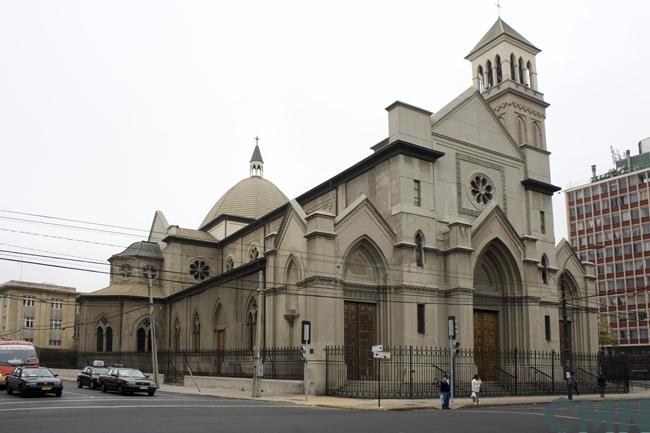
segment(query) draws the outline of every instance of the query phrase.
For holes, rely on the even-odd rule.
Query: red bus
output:
[[[33,343],[24,341],[0,340],[0,387],[6,387],[6,376],[12,373],[15,368],[19,366],[30,365],[38,365],[39,362],[36,350],[35,349]]]

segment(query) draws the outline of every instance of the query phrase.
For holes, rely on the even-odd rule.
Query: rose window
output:
[[[132,270],[130,265],[126,264],[122,264],[124,265],[120,265],[117,272],[120,277],[124,279],[126,279],[130,278],[132,274]]]
[[[249,252],[249,260],[252,261],[257,260],[259,257],[259,251],[256,245],[254,244],[253,244],[250,249]]]
[[[228,256],[226,260],[226,271],[231,271],[233,268],[234,270],[234,260],[232,256]]]
[[[208,277],[210,273],[210,268],[208,264],[205,260],[201,259],[197,259],[190,263],[189,268],[189,273],[193,276],[195,280],[201,281]]]
[[[470,182],[470,190],[473,197],[476,202],[480,205],[486,205],[493,199],[494,195],[494,188],[490,180],[485,176],[480,174],[474,176]]]

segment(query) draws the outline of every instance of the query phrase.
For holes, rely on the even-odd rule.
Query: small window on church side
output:
[[[425,304],[417,304],[417,330],[418,334],[423,335],[425,334]]]
[[[416,251],[415,250],[416,265],[419,267],[423,267],[424,252],[423,249],[423,238],[422,233],[418,232],[415,237]]]
[[[546,341],[551,341],[551,323],[549,314],[544,316],[545,320],[545,337]]]
[[[414,205],[419,207],[420,205],[421,207],[421,185],[419,180],[414,180]]]
[[[545,212],[543,211],[541,211],[539,212],[540,216],[540,233],[542,234],[546,234],[545,214]]]

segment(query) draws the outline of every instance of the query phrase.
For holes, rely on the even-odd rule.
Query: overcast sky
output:
[[[370,147],[387,136],[386,106],[398,99],[435,112],[471,85],[470,64],[463,58],[497,19],[495,1],[231,1],[0,1],[0,142],[2,158],[0,185],[0,250],[45,255],[69,255],[102,262],[132,242],[145,237],[156,209],[162,209],[170,223],[196,229],[216,200],[232,185],[248,175],[248,162],[258,135],[267,177],[292,199],[370,154]],[[588,179],[593,162],[603,171],[611,167],[610,145],[623,151],[650,135],[650,61],[648,57],[650,2],[640,1],[503,1],[502,18],[543,51],[537,57],[539,87],[548,103],[546,127],[554,184],[565,187]],[[107,275],[0,261],[0,281],[18,279],[74,286],[80,291],[96,290],[109,284]],[[130,236],[34,223],[35,220],[76,226],[80,224],[12,214],[3,211],[24,212],[142,229]],[[556,240],[566,235],[564,197],[556,193],[554,205]],[[70,266],[108,271],[106,266],[68,262]],[[22,256],[23,260],[46,261],[44,257]],[[77,239],[85,242],[44,237],[37,234]],[[3,251],[0,257],[18,258]]]

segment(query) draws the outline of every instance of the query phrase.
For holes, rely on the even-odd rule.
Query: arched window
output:
[[[98,326],[96,332],[96,351],[99,352],[103,352],[104,350],[104,330],[102,326]]]
[[[534,122],[532,126],[532,130],[533,144],[536,147],[542,147],[542,137],[541,130],[538,123]]]
[[[512,81],[516,81],[516,69],[515,71],[516,65],[516,59],[514,55],[515,54],[511,54],[510,59],[510,71],[511,79]]]
[[[192,347],[194,351],[199,351],[200,349],[200,336],[201,326],[200,319],[198,313],[195,313],[194,316],[193,320],[192,337]]]
[[[549,268],[547,255],[546,257],[545,253],[542,257],[541,262],[541,270],[542,280],[543,284],[548,285],[548,268]]]
[[[517,120],[517,139],[519,144],[524,144],[527,142],[526,131],[525,123],[522,117],[518,117]]]
[[[218,303],[214,311],[213,320],[213,328],[214,336],[213,334],[214,342],[214,349],[222,351],[225,349],[225,329],[219,329],[222,328],[222,307],[221,303]]]
[[[176,318],[175,321],[174,330],[173,343],[173,347],[175,351],[180,351],[181,347],[180,343],[181,333],[181,327],[180,322],[178,318]]]
[[[416,244],[415,251],[416,265],[419,267],[423,267],[424,256],[423,245],[424,242],[422,233],[418,231],[416,234],[415,239],[415,246]]]
[[[105,330],[105,351],[108,352],[112,352],[113,334],[112,328],[111,326],[107,326]]]
[[[523,58],[520,57],[518,62],[519,70],[519,82],[522,84],[524,84],[524,65]]]
[[[503,77],[501,59],[499,55],[498,54],[495,58],[496,72],[496,82],[498,83],[502,82]]]
[[[487,76],[487,88],[491,88],[494,84],[493,77],[492,65],[491,61],[488,60],[486,64]]]
[[[248,346],[251,350],[255,347],[256,339],[256,327],[258,315],[257,306],[255,300],[251,298],[247,311],[246,318],[246,334]]]
[[[483,68],[483,67],[479,65],[477,75],[478,73],[478,78],[479,90],[481,93],[485,91],[484,73]]]
[[[532,65],[530,61],[528,61],[526,67],[526,73],[525,75],[526,83],[525,83],[527,87],[532,87],[532,80],[531,82],[532,74]]]
[[[140,325],[137,329],[136,334],[136,352],[151,352],[151,328],[149,319],[145,319]]]

